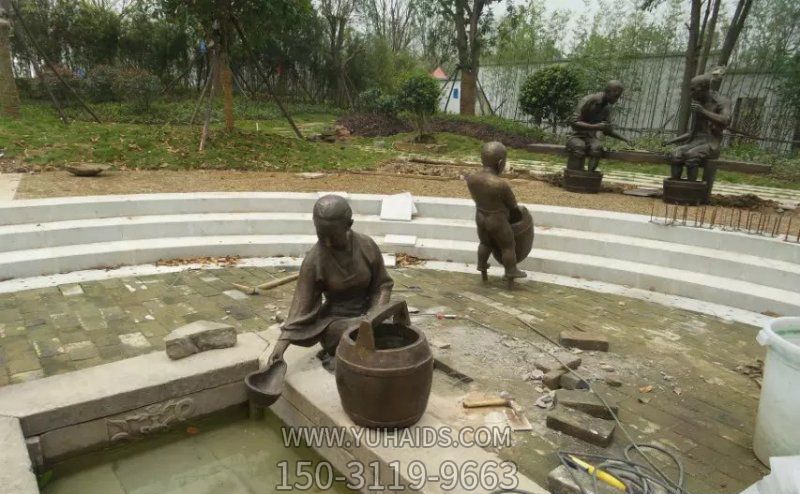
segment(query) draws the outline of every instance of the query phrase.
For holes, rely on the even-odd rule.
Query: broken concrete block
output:
[[[562,331],[559,336],[559,340],[561,344],[567,347],[590,351],[600,351],[607,352],[609,348],[609,341],[607,337],[594,333],[574,331]]]
[[[571,436],[601,447],[606,447],[611,443],[613,434],[616,427],[616,423],[612,421],[600,419],[580,411],[565,407],[558,404],[555,409],[547,415],[546,424],[548,428],[559,431]]]
[[[561,385],[560,383],[561,379],[568,371],[561,369],[554,369],[544,375],[542,381],[545,386],[552,390],[559,389]]]
[[[184,358],[196,353],[208,350],[232,347],[236,344],[237,336],[235,329],[229,325],[213,322],[200,320],[176,329],[167,335],[164,339],[167,355],[174,360]]]
[[[572,373],[566,373],[560,377],[560,384],[561,388],[568,390],[585,389],[589,389],[589,383]]]
[[[609,419],[613,419],[609,410],[597,396],[587,391],[562,389],[555,392],[555,400],[556,404],[581,411],[598,418]],[[608,402],[615,415],[618,413],[618,406],[614,403]]]
[[[594,490],[594,481],[592,476],[582,470],[570,469],[562,465],[548,473],[547,482],[548,491],[552,494],[582,494],[585,492],[590,492],[596,494],[620,494],[620,491],[602,482],[597,482],[597,491]]]
[[[558,369],[565,369],[564,365],[554,358],[548,356],[534,361],[534,366],[546,373]],[[562,352],[555,355],[566,364],[566,368],[573,369],[577,369],[582,363],[581,357],[567,352]]]

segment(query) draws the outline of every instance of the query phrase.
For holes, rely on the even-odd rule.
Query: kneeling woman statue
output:
[[[348,329],[359,326],[363,316],[373,308],[389,302],[393,283],[387,272],[378,245],[368,236],[352,231],[352,210],[345,199],[336,195],[326,195],[317,201],[313,210],[313,220],[319,240],[307,254],[301,265],[298,282],[291,307],[279,339],[269,360],[269,365],[283,359],[283,355],[290,344],[308,347],[320,342],[322,348],[319,356],[326,368],[331,368],[340,337]]]

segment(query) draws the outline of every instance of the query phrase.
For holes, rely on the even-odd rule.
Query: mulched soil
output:
[[[482,122],[466,121],[433,117],[429,123],[428,131],[434,133],[444,132],[462,135],[485,141],[499,141],[509,147],[524,149],[530,144],[541,142],[541,140],[531,137],[500,130]],[[390,136],[400,133],[413,131],[415,129],[410,124],[399,119],[382,115],[368,114],[349,114],[340,118],[337,123],[344,126],[354,135],[366,137],[381,137]]]

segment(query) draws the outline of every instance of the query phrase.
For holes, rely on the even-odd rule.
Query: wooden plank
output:
[[[668,164],[665,156],[657,153],[638,151],[607,151],[605,155],[606,159],[635,163]],[[722,159],[711,160],[717,164],[719,170],[734,171],[749,174],[763,174],[770,173],[772,168],[771,165],[750,162]],[[542,144],[528,144],[527,149],[532,152],[557,155],[568,155],[564,145]]]

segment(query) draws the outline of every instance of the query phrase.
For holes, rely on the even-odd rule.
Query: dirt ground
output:
[[[441,176],[426,176],[379,172],[312,174],[222,170],[154,171],[126,170],[105,172],[101,177],[89,178],[75,177],[64,171],[36,173],[24,176],[17,193],[16,199],[73,196],[150,193],[220,191],[291,191],[296,192],[343,191],[358,193],[388,194],[408,191],[417,196],[469,197],[465,184],[456,174],[445,173]],[[663,217],[665,211],[663,202],[659,199],[637,197],[614,193],[603,193],[592,195],[573,193],[541,181],[526,179],[510,179],[519,202],[622,212],[649,215],[653,212]],[[793,236],[800,230],[800,216],[795,210],[791,224],[786,218],[779,227],[784,233],[789,225]],[[733,210],[727,209],[725,213],[729,215]]]

